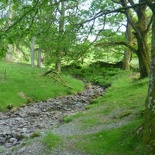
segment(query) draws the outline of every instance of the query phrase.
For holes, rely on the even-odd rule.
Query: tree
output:
[[[132,8],[132,11],[130,9],[125,9],[125,13],[127,18],[127,22],[131,25],[134,30],[134,35],[137,40],[138,48],[135,52],[138,57],[139,61],[140,77],[143,78],[148,77],[150,68],[150,63],[149,50],[147,40],[148,36],[148,33],[152,20],[149,21],[149,24],[146,23],[148,23],[147,18],[146,12],[147,6],[144,2],[144,0],[139,0],[139,3],[143,3],[143,4],[136,7],[137,8]],[[121,3],[124,8],[127,8],[129,5],[134,6],[135,4],[133,0],[129,0],[127,3],[127,0],[121,0]],[[134,13],[132,12],[133,10],[135,12],[137,16],[137,21],[134,17]]]
[[[7,62],[11,62],[12,60],[13,46],[10,42],[8,45],[8,48],[5,59]],[[12,7],[13,9],[13,4],[11,0],[7,2],[11,4],[9,4],[8,15],[8,20],[9,18],[8,23],[8,28],[11,24],[11,22],[13,15],[13,11]]]
[[[17,46],[19,50],[20,46],[20,44],[22,41],[23,43],[27,36],[28,39],[28,30],[30,30],[30,28],[33,22],[33,18],[30,18],[31,17],[30,14],[34,12],[34,13],[36,12],[36,8],[38,4],[38,0],[32,5],[30,1],[29,2],[26,0],[22,0],[17,3],[17,1],[13,0],[9,0],[11,1],[4,1],[0,2],[2,7],[0,9],[1,9],[0,11],[4,12],[4,15],[1,17],[2,21],[1,23],[0,21],[0,30],[1,48],[6,55],[7,51],[7,44],[12,45],[17,48]],[[8,18],[8,14],[7,12],[10,12],[9,15],[12,18]],[[12,9],[14,14],[12,15]],[[10,23],[7,25],[6,27],[6,23]],[[10,8],[9,11],[8,11],[8,7]],[[25,20],[28,19],[29,17],[29,20],[30,21]],[[10,47],[10,51],[12,51]],[[22,51],[21,49],[20,51]],[[30,34],[30,31],[29,32]]]
[[[59,24],[58,34],[59,33],[58,41],[61,45],[62,44],[63,34],[64,36],[65,26],[64,28],[65,24],[65,14],[66,10],[65,8],[65,4],[64,0],[61,0],[60,3],[60,9],[59,13],[60,11]],[[61,62],[62,52],[64,51],[63,46],[59,45],[61,46],[57,46],[56,53],[57,57],[56,58],[56,63],[55,67],[58,72],[61,72]]]
[[[146,100],[145,109],[144,122],[142,126],[143,127],[140,127],[138,131],[142,131],[139,133],[143,134],[141,135],[144,142],[151,145],[154,150],[155,142],[155,5],[154,0],[145,0],[147,4],[150,8],[152,11],[153,15],[152,32],[152,36],[151,57],[150,72],[149,83],[148,96]]]
[[[79,19],[86,17],[87,14],[82,14],[86,11],[82,7],[82,2],[85,0],[77,1],[72,0],[70,1],[58,0],[52,1],[42,0],[44,1],[36,0],[27,1],[21,0],[18,4],[16,0],[12,0],[14,3],[14,10],[15,10],[11,25],[8,28],[2,27],[0,37],[10,40],[14,45],[18,44],[18,47],[24,46],[28,47],[28,44],[24,42],[30,42],[33,36],[35,39],[35,46],[40,49],[46,59],[45,61],[49,66],[51,63],[55,63],[55,67],[59,73],[61,70],[61,64],[63,60],[70,59],[74,59],[82,57],[83,53],[86,53],[87,49],[87,45],[88,39],[84,38],[82,34],[83,32],[86,33],[87,28],[85,28],[85,32],[83,31],[78,31],[79,27],[78,23]],[[81,47],[83,48],[81,51]],[[24,50],[19,50],[22,51]]]
[[[55,65],[55,69],[59,72],[61,72],[61,67],[62,59],[65,59],[65,57],[70,51],[73,45],[76,41],[76,26],[77,18],[77,14],[76,9],[78,5],[78,1],[68,1],[60,0],[62,1],[57,1],[45,3],[45,2],[40,6],[39,6],[37,14],[34,19],[33,22],[33,26],[32,24],[30,29],[34,31],[30,34],[36,37],[36,44],[44,54],[45,56],[45,62],[48,66],[52,63],[56,64]]]
[[[133,30],[133,33],[135,37],[137,40],[137,48],[136,48],[128,43],[129,42],[119,41],[113,41],[110,43],[107,44],[111,45],[123,45],[127,47],[133,52],[137,55],[139,61],[140,77],[143,78],[148,77],[150,68],[149,67],[150,61],[148,43],[148,32],[149,32],[152,21],[152,18],[150,18],[150,13],[148,16],[147,11],[147,6],[144,0],[139,0],[139,2],[131,0],[124,0],[116,1],[118,0],[114,0],[111,2],[115,3],[110,7],[106,5],[101,5],[100,10],[99,12],[98,12],[91,18],[86,21],[87,22],[94,20],[101,17],[105,17],[110,14],[114,14],[118,13],[125,14],[127,19],[127,21],[131,26]],[[98,45],[105,45],[105,43],[98,43]],[[121,6],[121,7],[118,6],[122,5]]]
[[[123,65],[123,69],[126,70],[130,69],[131,54],[131,50],[130,52],[129,48],[125,48],[124,53]],[[126,39],[129,44],[132,45],[133,40],[132,31],[131,33],[131,28],[130,24],[127,23],[126,30]]]
[[[34,67],[35,66],[34,62],[34,58],[35,46],[35,39],[36,38],[32,37],[31,48],[31,66]]]
[[[38,50],[38,56],[37,63],[37,67],[41,67],[42,65],[42,58],[41,49],[40,48],[36,49]]]

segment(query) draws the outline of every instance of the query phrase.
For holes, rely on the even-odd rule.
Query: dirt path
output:
[[[60,126],[49,131],[60,136],[61,138],[61,143],[58,143],[53,149],[48,152],[44,144],[40,142],[39,137],[37,140],[37,137],[34,141],[27,145],[23,147],[18,147],[21,149],[19,149],[12,154],[15,155],[39,155],[89,155],[89,154],[85,152],[83,148],[79,148],[81,149],[79,150],[75,147],[79,140],[79,136],[81,139],[83,136],[83,135],[96,133],[102,130],[108,130],[114,128],[118,128],[130,122],[131,119],[132,121],[132,115],[127,117],[125,117],[122,119],[113,119],[111,116],[111,114],[107,115],[109,116],[105,116],[105,119],[107,119],[107,123],[100,125],[89,127],[85,129],[82,128],[83,126],[80,121],[81,118],[74,119],[74,121],[60,125]]]

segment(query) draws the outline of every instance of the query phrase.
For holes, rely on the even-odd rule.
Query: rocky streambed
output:
[[[11,150],[11,148],[20,144],[24,141],[25,137],[26,138],[32,137],[37,131],[43,131],[50,130],[51,128],[61,124],[62,122],[63,117],[66,116],[73,114],[77,112],[85,110],[85,106],[89,104],[91,100],[103,94],[104,94],[104,88],[103,88],[99,86],[93,85],[83,90],[85,91],[72,95],[64,96],[56,98],[50,99],[49,100],[36,103],[32,103],[18,109],[5,113],[0,113],[0,154],[5,155],[6,155],[8,150]]]

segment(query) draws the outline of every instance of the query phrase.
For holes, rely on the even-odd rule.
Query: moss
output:
[[[29,137],[31,138],[35,138],[40,136],[40,132],[36,132],[34,133]]]

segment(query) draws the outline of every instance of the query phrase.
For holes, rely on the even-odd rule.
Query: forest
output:
[[[95,155],[151,155],[155,154],[155,46],[155,0],[76,0],[1,0],[0,3],[0,155],[7,155]]]

